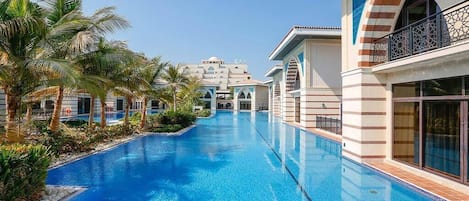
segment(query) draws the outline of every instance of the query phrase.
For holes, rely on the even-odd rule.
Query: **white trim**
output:
[[[318,29],[311,28],[293,27],[289,33],[287,35],[274,50],[269,56],[269,60],[274,60],[274,58],[278,56],[278,55],[286,46],[292,42],[292,40],[298,36],[302,35],[307,36],[319,36],[317,37],[328,36],[341,37],[341,30],[324,29],[316,28]]]

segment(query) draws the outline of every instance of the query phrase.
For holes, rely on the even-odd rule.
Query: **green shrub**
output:
[[[57,156],[63,153],[77,152],[81,152],[88,151],[92,149],[90,138],[87,134],[77,132],[72,134],[65,133],[63,130],[56,132],[49,132],[45,133],[40,143],[44,145],[49,147],[52,153]]]
[[[0,200],[41,200],[41,193],[45,188],[45,180],[47,176],[47,169],[50,163],[50,158],[48,149],[44,146],[38,145],[5,145],[0,146]]]
[[[158,114],[156,118],[157,122],[162,125],[170,125],[179,124],[183,126],[183,127],[187,127],[191,125],[195,122],[196,118],[195,114],[191,112],[179,111],[173,112],[175,111],[165,111],[165,112]]]
[[[87,121],[80,119],[71,119],[73,120],[68,120],[64,122],[63,123],[68,126],[66,127],[75,128],[83,128],[88,126],[88,121]]]
[[[184,128],[182,125],[178,124],[172,124],[168,125],[162,125],[151,130],[153,132],[176,132]]]
[[[205,109],[197,111],[196,112],[197,117],[207,117],[211,115],[211,110],[209,109]]]
[[[141,119],[141,115],[143,115],[139,112],[134,112],[131,116],[130,114],[129,120],[130,124],[135,125],[139,125]]]
[[[32,121],[32,128],[38,133],[43,133],[47,131],[48,130],[49,122],[50,121],[42,120],[36,120]]]

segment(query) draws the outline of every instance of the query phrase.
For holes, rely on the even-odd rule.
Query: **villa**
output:
[[[234,96],[233,103],[234,104],[233,111],[246,110],[251,111],[264,110],[268,110],[268,86],[263,83],[263,82],[255,80],[248,80],[241,82],[229,86],[233,88],[234,92]]]
[[[310,27],[294,26],[287,34],[269,56],[269,60],[277,60],[282,62],[282,65],[278,65],[271,68],[265,75],[267,77],[272,77],[270,92],[273,111],[274,115],[280,115],[285,122],[296,123],[305,128],[317,128],[321,123],[323,117],[340,119],[340,103],[342,94],[341,87],[342,86],[340,74],[341,68],[341,33],[340,28]]]
[[[337,122],[341,122],[341,128],[335,130],[337,134],[341,134],[342,155],[360,163],[377,162],[385,162],[423,176],[432,181],[467,191],[469,183],[469,95],[469,2],[458,0],[445,1],[431,0],[391,0],[387,1],[373,0],[342,0],[342,28],[293,27],[271,54],[269,59],[282,61],[282,65],[275,65],[264,76],[273,78],[269,83],[269,99],[270,111],[287,123],[295,123],[304,128],[321,128],[322,116],[337,116]]]
[[[349,1],[343,0],[342,19],[342,66],[343,136],[342,141],[343,155],[357,161],[384,160],[427,176],[432,179],[452,185],[469,184],[468,136],[469,70],[469,2],[457,0],[446,1],[430,0],[407,0],[373,1],[357,0]]]

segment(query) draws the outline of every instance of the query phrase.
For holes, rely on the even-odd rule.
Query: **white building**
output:
[[[251,76],[248,72],[248,68],[247,64],[240,63],[236,63],[228,64],[222,60],[216,57],[212,57],[207,60],[202,60],[201,64],[188,64],[182,66],[184,73],[186,73],[190,76],[194,76],[199,78],[203,81],[207,81],[211,83],[215,83],[218,84],[217,91],[228,91],[228,85],[239,83],[243,81],[251,79]]]
[[[332,119],[337,120],[340,115],[341,87],[342,84],[340,75],[341,67],[341,32],[340,28],[328,27],[318,27],[294,26],[280,42],[270,55],[268,59],[273,60],[281,61],[283,65],[272,67],[265,75],[272,78],[271,90],[273,106],[272,110],[275,115],[280,115],[283,121],[291,123],[296,123],[305,128],[323,128],[322,124],[324,123],[325,119]]]

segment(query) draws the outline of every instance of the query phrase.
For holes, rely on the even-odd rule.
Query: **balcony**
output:
[[[374,41],[372,45],[373,51],[371,57],[372,62],[375,64],[380,64],[400,59],[425,52],[453,45],[469,39],[469,4],[464,2],[454,6],[409,25]]]

